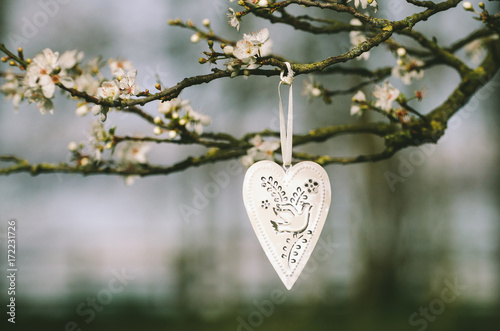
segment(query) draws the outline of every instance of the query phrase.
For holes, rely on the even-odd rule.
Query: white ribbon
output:
[[[293,94],[292,83],[294,79],[293,75],[294,75],[289,62],[285,62],[288,70],[287,76],[284,76],[284,70],[280,74],[280,82],[278,87],[279,103],[280,129],[281,151],[282,151],[283,167],[286,171],[291,165],[292,153],[293,124]],[[288,122],[286,127],[285,125],[285,117],[283,109],[281,94],[280,89],[282,84],[290,85],[289,90],[288,111],[287,116]]]

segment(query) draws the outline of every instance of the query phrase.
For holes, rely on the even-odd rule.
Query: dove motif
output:
[[[303,232],[307,227],[309,223],[310,213],[312,206],[310,203],[304,202],[300,210],[297,209],[296,206],[290,203],[280,204],[276,204],[276,208],[273,208],[274,213],[280,220],[275,221],[271,220],[272,227],[278,232],[292,232],[294,237],[299,233]]]

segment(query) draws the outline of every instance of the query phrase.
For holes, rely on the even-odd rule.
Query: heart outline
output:
[[[285,171],[283,167],[272,161],[260,161],[248,168],[243,185],[243,199],[245,207],[255,233],[266,255],[285,286],[290,290],[302,272],[316,245],[328,214],[331,201],[331,188],[328,175],[324,169],[316,163],[309,161],[300,162]],[[269,198],[271,198],[277,207],[273,208],[274,216],[269,208],[270,206]],[[293,198],[287,198],[292,188],[296,187],[295,192],[291,194]],[[305,182],[304,189],[296,185]],[[307,187],[308,181],[317,185]],[[304,190],[308,190],[308,195],[304,195]],[[258,199],[262,202],[260,210]],[[300,225],[293,228],[294,223]],[[291,259],[293,253],[296,259]],[[302,200],[302,206],[298,205]],[[301,244],[296,243],[301,240]],[[299,238],[295,239],[300,234]]]

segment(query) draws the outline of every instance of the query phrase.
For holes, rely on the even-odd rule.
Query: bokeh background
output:
[[[6,273],[6,242],[7,220],[17,219],[18,231],[17,323],[8,327],[23,330],[339,330],[496,330],[500,324],[500,218],[499,75],[454,118],[441,142],[402,151],[390,160],[368,164],[327,166],[333,193],[332,205],[318,247],[292,291],[286,291],[263,252],[248,221],[241,198],[244,167],[189,217],[182,216],[180,205],[194,207],[194,200],[216,176],[227,172],[228,161],[170,175],[140,179],[128,187],[123,179],[109,176],[51,175],[31,176],[23,173],[0,178],[0,219],[1,247],[0,264]],[[166,24],[169,18],[191,19],[200,26],[203,18],[209,18],[216,33],[237,41],[243,34],[269,27],[275,52],[295,61],[313,61],[345,51],[349,43],[348,33],[333,37],[310,35],[250,17],[244,18],[240,33],[228,26],[224,14],[230,4],[227,0],[199,1],[57,1],[1,0],[0,41],[15,50],[14,36],[23,36],[24,27],[43,11],[49,19],[23,40],[25,55],[32,56],[46,47],[59,51],[78,49],[84,51],[86,60],[95,56],[128,58],[138,69],[138,84],[153,91],[156,75],[169,87],[188,76],[210,72],[210,66],[196,63],[206,45],[189,43],[190,32]],[[68,142],[87,140],[93,115],[80,118],[75,115],[76,102],[58,96],[54,115],[41,115],[33,105],[22,105],[18,112],[0,95],[0,154],[15,154],[34,162],[68,160]],[[244,132],[278,128],[276,78],[222,79],[184,91],[180,97],[190,100],[194,108],[213,117],[207,131],[226,131],[239,137]],[[295,93],[295,132],[304,133],[321,125],[377,120],[374,114],[355,119],[349,117],[350,95],[335,97],[329,106]],[[447,46],[480,26],[460,6],[415,27]],[[424,79],[409,87],[392,78],[391,82],[409,96],[415,88],[426,88],[429,97],[414,106],[424,113],[441,103],[459,81],[452,69],[437,67],[427,71]],[[302,147],[314,152],[340,156],[379,151],[382,143],[372,136],[346,136],[324,143]],[[167,164],[202,151],[198,147],[156,146],[149,153],[151,163]],[[119,133],[152,134],[152,128],[131,115],[111,113],[105,127],[117,126]],[[380,1],[379,14],[395,20],[409,14],[416,8],[399,0]],[[370,62],[352,61],[351,66],[374,68],[395,63],[394,56],[381,46],[371,52]],[[355,85],[359,77],[317,77],[332,89]],[[7,278],[0,277],[2,322],[6,322]],[[294,83],[298,92],[306,77],[297,77]],[[156,103],[145,106],[146,111],[156,115]],[[493,13],[499,5],[487,3]],[[387,180],[397,175],[401,181]]]

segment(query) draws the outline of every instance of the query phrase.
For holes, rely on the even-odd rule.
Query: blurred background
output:
[[[332,206],[317,248],[294,288],[288,292],[273,270],[251,228],[240,196],[245,167],[196,209],[195,199],[219,175],[226,173],[230,162],[223,162],[170,175],[139,179],[129,187],[122,178],[108,176],[52,175],[31,176],[23,173],[0,178],[0,220],[1,246],[0,265],[6,266],[6,244],[7,220],[17,220],[17,259],[18,265],[16,330],[472,330],[496,330],[500,322],[500,216],[499,88],[498,74],[453,120],[439,144],[406,149],[387,161],[347,166],[333,165],[326,166],[332,185]],[[333,37],[311,36],[282,25],[271,25],[260,19],[245,16],[239,33],[228,25],[224,14],[231,3],[225,0],[201,1],[53,1],[1,0],[0,40],[13,50],[20,35],[26,55],[30,57],[47,47],[55,51],[84,50],[86,60],[101,54],[104,59],[120,57],[130,60],[138,70],[138,84],[153,91],[156,75],[169,87],[185,77],[210,72],[210,67],[196,62],[207,45],[189,43],[191,32],[168,26],[167,18],[191,19],[200,27],[202,19],[209,18],[216,33],[237,41],[246,33],[269,27],[274,52],[295,61],[314,61],[346,51],[349,44],[348,33]],[[35,105],[22,105],[17,113],[10,102],[0,95],[0,154],[17,154],[33,163],[69,160],[68,142],[87,140],[94,116],[76,117],[76,103],[59,95],[54,114],[40,115]],[[207,131],[225,131],[240,137],[245,132],[278,128],[276,87],[279,78],[237,77],[190,88],[181,94],[195,109],[213,118]],[[369,113],[358,119],[349,117],[350,95],[335,97],[329,106],[318,100],[311,101],[295,92],[295,132],[303,134],[319,126],[381,119]],[[435,38],[446,46],[481,26],[461,6],[417,25],[415,29]],[[406,87],[393,77],[389,81],[410,96],[414,89],[426,88],[429,97],[413,106],[424,113],[441,103],[458,83],[458,76],[449,68],[437,67],[426,71],[424,79]],[[317,153],[342,156],[381,151],[382,142],[371,136],[346,136],[324,143],[298,147]],[[152,164],[168,164],[203,151],[197,147],[154,146],[148,156]],[[109,115],[106,127],[118,126],[117,133],[152,135],[152,128],[133,116],[114,112]],[[380,2],[379,15],[392,20],[403,18],[417,8],[398,0]],[[395,59],[383,46],[371,51],[370,62],[352,61],[351,66],[374,68],[395,64]],[[358,77],[315,77],[332,90],[359,84]],[[6,310],[8,285],[6,276],[0,278],[2,310]],[[197,210],[188,217],[181,212],[183,205]],[[297,77],[294,84],[299,92],[306,77]],[[37,21],[37,27],[26,36],[26,25]],[[156,115],[156,104],[148,104],[144,110]],[[487,3],[493,13],[500,6]],[[326,17],[327,13],[312,10],[313,14]],[[292,12],[305,12],[295,6]],[[348,22],[349,16],[336,16]]]

